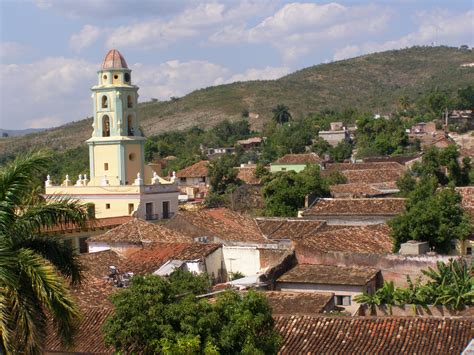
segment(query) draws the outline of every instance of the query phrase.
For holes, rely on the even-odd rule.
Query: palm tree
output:
[[[273,118],[278,124],[283,125],[284,123],[289,122],[292,118],[292,116],[290,112],[288,107],[282,104],[278,105],[272,109],[273,117]]]
[[[60,338],[66,343],[70,341],[74,323],[79,313],[68,290],[67,281],[73,284],[80,282],[80,266],[72,248],[64,245],[59,238],[47,235],[43,232],[53,227],[73,224],[79,227],[84,225],[88,217],[86,206],[70,199],[58,198],[47,201],[38,194],[34,187],[38,182],[37,178],[51,159],[49,155],[42,152],[20,157],[0,169],[0,353],[40,353],[46,320],[51,318]]]
[[[400,108],[404,110],[405,111],[410,107],[411,103],[410,99],[408,95],[404,95],[400,96],[398,101]]]

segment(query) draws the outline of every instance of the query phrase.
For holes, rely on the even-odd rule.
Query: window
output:
[[[106,95],[103,95],[102,98],[102,108],[108,108],[108,99]]]
[[[132,115],[129,115],[127,121],[128,132],[128,136],[134,136],[134,120]]]
[[[129,155],[129,159],[130,161],[134,161],[136,156],[135,153],[130,153]]]
[[[124,81],[128,83],[130,80],[130,75],[129,73],[125,73],[124,76]]]
[[[466,254],[468,255],[472,255],[472,247],[467,247],[466,250]]]
[[[118,75],[116,73],[114,76],[114,79],[118,79]]]
[[[104,74],[103,76],[103,80],[107,80],[107,75]]]
[[[87,206],[87,213],[90,219],[91,218],[95,218],[95,204],[91,203],[88,203]]]
[[[88,251],[88,245],[86,241],[87,241],[88,237],[80,237],[79,240],[79,253],[87,253]]]
[[[181,183],[186,183],[186,177],[181,177],[180,180]]]
[[[344,296],[336,295],[335,298],[335,304],[339,306],[350,306],[351,304],[351,296]]]
[[[288,169],[284,168],[281,168],[281,171],[286,171]]]
[[[134,209],[134,204],[132,203],[130,204],[128,204],[128,214],[131,215],[133,213]]]
[[[107,203],[105,206],[106,209],[110,209],[110,203]]]
[[[133,100],[131,95],[128,95],[127,100],[127,107],[129,108],[133,108]]]
[[[109,168],[108,163],[104,163],[104,170],[107,171],[108,171]]]
[[[102,129],[103,137],[109,137],[110,135],[110,120],[108,115],[104,115],[102,119]]]
[[[198,180],[199,183],[205,183],[206,177],[199,177]]]

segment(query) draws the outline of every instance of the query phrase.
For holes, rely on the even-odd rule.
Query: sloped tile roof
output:
[[[290,315],[314,315],[323,313],[326,307],[332,300],[334,294],[328,293],[306,292],[267,291],[263,293],[266,297],[272,310],[273,316]]]
[[[122,267],[124,271],[137,273],[139,274],[148,273],[152,273],[158,269],[164,264],[170,260],[192,261],[206,257],[221,247],[221,244],[189,243],[155,243],[150,246],[137,251],[129,255],[128,256]]]
[[[345,170],[340,172],[346,179],[348,183],[364,183],[368,184],[389,182],[396,181],[403,175],[403,170],[395,169],[381,169],[377,170],[373,169],[369,169],[365,170]]]
[[[297,241],[296,250],[316,250],[320,252],[334,252],[357,253],[384,254],[391,252],[392,248],[391,230],[389,226],[385,224],[375,224],[377,225],[355,226],[337,226],[339,228],[334,228],[335,226],[325,226],[319,230],[309,234]]]
[[[88,220],[85,227],[82,229],[109,229],[123,224],[130,221],[134,217],[128,216],[119,216],[117,217],[112,217],[96,219]],[[73,224],[68,224],[66,225],[59,225],[49,229],[45,229],[45,233],[51,233],[61,232],[59,233],[68,232],[73,232],[79,229],[79,227]]]
[[[331,195],[338,194],[351,194],[355,197],[365,197],[376,196],[384,193],[368,184],[362,183],[349,183],[347,184],[343,184],[331,185],[330,188]]]
[[[403,170],[405,167],[397,162],[366,162],[362,163],[329,163],[325,165],[325,170],[330,171],[336,171],[359,170]]]
[[[357,317],[342,317],[279,316],[275,317],[276,329],[283,337],[283,344],[279,354],[460,354],[466,347],[474,335],[472,318],[462,318],[458,319],[442,318],[394,317],[387,318]]]
[[[65,348],[61,343],[59,338],[54,331],[51,322],[47,323],[46,333],[47,335],[43,344],[43,349],[45,353],[53,353],[98,354],[110,354],[114,353],[113,348],[105,346],[102,328],[107,318],[113,314],[113,307],[103,308],[96,307],[92,308],[82,309],[82,317],[77,324],[73,339],[73,344],[71,348]]]
[[[238,170],[237,178],[243,181],[244,183],[252,185],[256,185],[261,183],[261,178],[257,178],[255,175],[256,167],[239,167]]]
[[[374,198],[340,199],[324,198],[326,199],[321,199],[312,207],[302,212],[303,217],[311,216],[324,218],[324,216],[341,215],[339,216],[358,215],[397,215],[405,211],[405,199],[401,198]]]
[[[135,218],[130,221],[122,225],[110,230],[103,234],[89,238],[88,242],[122,243],[126,243],[140,245],[143,243],[152,242],[190,242],[193,240],[177,232],[169,229],[164,225],[150,223],[140,219]]]
[[[256,218],[257,224],[260,230],[268,239],[277,240],[287,239],[292,240],[300,240],[309,234],[313,233],[322,226],[326,222],[322,221],[297,219],[283,218]]]
[[[230,210],[226,208],[217,208],[209,209],[205,208],[197,211],[180,211],[165,225],[170,228],[192,238],[201,237],[214,237],[226,242],[269,243],[273,243],[263,236],[254,220],[242,214]]]
[[[328,265],[298,264],[277,279],[277,283],[284,282],[294,283],[317,284],[344,285],[352,285],[361,286],[365,285],[376,276],[378,270],[371,268],[352,268]]]
[[[321,163],[322,159],[315,153],[308,153],[304,154],[287,154],[284,156],[280,158],[273,163],[271,164],[314,164]]]
[[[176,176],[179,178],[190,177],[203,177],[208,176],[208,167],[209,161],[203,160],[176,172]]]

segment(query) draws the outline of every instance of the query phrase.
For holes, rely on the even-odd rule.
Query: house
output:
[[[197,211],[181,211],[170,220],[166,225],[167,228],[171,229],[200,242],[207,243],[218,243],[223,244],[223,252],[225,265],[228,272],[242,272],[245,276],[254,275],[262,272],[268,266],[265,261],[265,258],[271,258],[272,253],[279,256],[281,252],[281,246],[273,241],[268,239],[262,234],[254,220],[244,215],[225,208],[214,208],[212,209],[201,209]]]
[[[208,148],[207,151],[207,157],[210,159],[216,158],[223,155],[228,154],[232,154],[235,152],[235,148],[233,147],[219,147],[215,148]]]
[[[261,183],[261,178],[259,178],[255,176],[257,165],[255,164],[241,164],[241,166],[237,168],[238,171],[237,178],[246,184],[253,185],[260,185]]]
[[[176,172],[177,181],[181,194],[188,196],[189,199],[204,198],[207,193],[209,185],[209,180],[208,167],[209,161],[203,160]]]
[[[390,161],[392,162],[374,162],[352,163],[329,163],[325,165],[325,168],[322,172],[322,176],[328,176],[332,173],[337,171],[345,177],[348,184],[367,184],[371,185],[380,183],[395,182],[402,176],[406,168],[402,165],[396,162]]]
[[[112,49],[106,55],[97,76],[98,83],[91,88],[94,111],[92,135],[86,142],[89,147],[89,165],[84,167],[85,174],[80,174],[77,179],[70,179],[68,174],[63,181],[55,183],[48,177],[45,183],[45,199],[53,199],[59,196],[66,196],[89,205],[97,219],[133,215],[142,218],[152,216],[156,219],[166,218],[177,211],[179,190],[175,182],[161,178],[151,165],[145,165],[144,152],[145,138],[141,132],[138,114],[138,87],[132,84],[132,72],[119,51]]]
[[[303,154],[288,154],[282,157],[274,162],[270,164],[270,171],[273,173],[281,171],[292,171],[299,172],[305,169],[306,165],[311,164],[322,164],[322,159],[315,153],[307,153]]]
[[[436,124],[435,122],[430,122],[426,123],[424,122],[420,122],[418,123],[417,123],[411,127],[410,132],[412,134],[418,135],[419,134],[423,135],[424,134],[431,134],[436,132],[437,131]]]
[[[305,292],[267,291],[263,293],[265,295],[272,310],[273,317],[282,316],[309,315],[319,315],[333,311],[337,308],[334,303],[334,299],[333,294],[329,293]]]
[[[265,237],[281,244],[291,244],[292,241],[300,240],[314,233],[326,224],[324,221],[312,220],[306,220],[299,218],[263,217],[259,217],[255,219],[260,230]]]
[[[335,305],[345,307],[349,310],[356,310],[356,304],[353,298],[356,295],[367,293],[371,294],[375,292],[377,285],[377,277],[380,273],[378,269],[368,268],[341,267],[329,265],[298,264],[278,278],[275,285],[276,289],[281,291],[304,292],[326,292],[334,294]]]
[[[395,184],[394,189],[387,189],[387,186],[382,185],[378,184],[354,183],[348,183],[344,184],[331,185],[330,188],[331,197],[336,198],[360,198],[381,197],[393,194],[399,192],[399,190]],[[379,185],[379,188],[375,187]]]
[[[164,225],[151,223],[137,218],[135,218],[130,221],[121,225],[102,234],[92,237],[87,240],[88,247],[90,253],[111,249],[120,253],[126,253],[140,249],[152,243],[159,242],[193,242],[192,238],[170,229]]]
[[[253,137],[246,139],[242,140],[238,140],[236,144],[242,146],[245,151],[248,151],[256,148],[260,148],[265,138],[263,137]]]
[[[283,345],[279,351],[282,355],[305,354],[443,354],[468,354],[464,350],[470,342],[473,336],[472,326],[473,326],[472,318],[437,318],[405,317],[386,317],[382,318],[368,317],[330,317],[293,315],[294,316],[275,316],[275,326],[283,339]]]
[[[462,206],[469,215],[471,219],[471,224],[474,223],[474,186],[467,186],[465,187],[457,187],[456,190],[461,196],[462,200]],[[452,254],[457,255],[474,255],[474,234],[464,240],[456,240],[451,251]]]
[[[349,131],[344,128],[343,128],[339,130],[321,131],[318,132],[318,136],[326,141],[332,146],[337,146],[340,142],[347,141],[350,139]]]
[[[345,199],[323,198],[318,200],[314,205],[300,212],[300,216],[306,219],[311,219],[324,220],[329,225],[364,225],[384,223],[405,211],[405,199],[401,198],[367,198]]]

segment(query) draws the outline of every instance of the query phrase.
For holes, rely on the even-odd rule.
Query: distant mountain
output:
[[[465,64],[474,62],[473,51],[447,47],[414,47],[406,49],[388,51],[306,68],[276,80],[240,82],[197,90],[177,100],[162,102],[147,102],[139,105],[139,113],[143,130],[146,135],[157,134],[169,130],[180,130],[197,125],[203,128],[208,128],[225,119],[236,120],[241,118],[241,114],[244,109],[259,115],[252,115],[251,122],[254,129],[258,129],[271,119],[271,109],[276,105],[282,103],[288,106],[294,117],[329,108],[341,110],[348,108],[355,108],[382,114],[389,113],[394,109],[400,96],[405,94],[415,99],[437,86],[454,92],[459,88],[474,83],[474,67]],[[49,147],[58,150],[64,150],[76,147],[90,137],[92,120],[89,118],[45,131],[24,136],[0,140],[0,157],[33,148]]]
[[[14,137],[23,136],[31,133],[40,132],[46,130],[46,128],[31,129],[15,130],[0,129],[0,138],[5,137],[6,134],[9,137]]]

